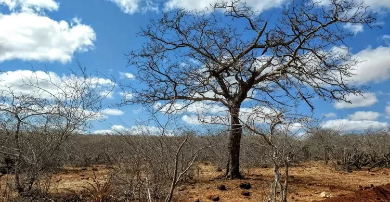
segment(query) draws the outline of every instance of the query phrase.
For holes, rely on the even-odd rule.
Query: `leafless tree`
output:
[[[23,77],[20,83],[9,86],[3,86],[0,95],[0,131],[6,136],[8,143],[0,146],[0,152],[10,156],[14,159],[15,186],[20,196],[30,195],[34,184],[39,178],[42,173],[51,171],[58,166],[58,154],[60,147],[67,139],[70,135],[80,133],[88,128],[90,121],[101,117],[99,113],[105,96],[100,93],[101,87],[96,79],[86,74],[84,68],[80,68],[80,74],[77,76],[75,70],[70,77],[62,81],[57,78],[43,78],[39,76],[37,72],[31,72],[31,75]],[[114,82],[108,82],[109,84],[105,90],[112,90]]]
[[[307,122],[307,117],[301,117],[295,114],[290,115],[291,118],[288,117],[287,113],[282,111],[271,114],[266,118],[269,120],[269,129],[260,129],[255,119],[249,119],[246,121],[241,121],[247,130],[252,133],[260,136],[268,147],[267,148],[270,152],[270,160],[273,166],[274,176],[274,181],[271,183],[269,201],[272,202],[277,202],[279,197],[281,202],[287,202],[289,170],[290,165],[294,156],[298,151],[295,145],[291,143],[300,141],[295,135],[291,128],[291,124],[301,123]],[[279,191],[280,197],[276,196]],[[303,129],[302,123],[299,127]],[[283,167],[284,171],[280,171]]]
[[[240,109],[245,100],[256,106],[263,106],[268,108],[287,107],[298,99],[314,110],[311,98],[318,97],[328,101],[337,100],[347,101],[344,95],[352,93],[360,93],[359,89],[346,81],[351,75],[350,69],[358,62],[350,58],[345,40],[354,35],[342,27],[347,23],[371,25],[375,20],[372,14],[368,13],[364,4],[359,1],[347,1],[331,0],[328,6],[317,1],[306,0],[302,1],[294,1],[284,7],[277,19],[268,20],[239,1],[216,3],[211,13],[207,12],[178,10],[165,13],[161,19],[151,21],[149,25],[140,32],[140,36],[147,40],[140,49],[129,52],[129,65],[136,67],[139,81],[144,84],[142,88],[128,86],[134,95],[132,100],[126,100],[126,104],[140,103],[150,106],[160,101],[162,106],[174,111],[179,109],[174,105],[182,102],[180,110],[196,102],[207,102],[226,107],[230,124],[229,150],[230,166],[230,178],[241,178],[239,167],[240,163],[240,144],[242,133],[242,124],[240,120]]]

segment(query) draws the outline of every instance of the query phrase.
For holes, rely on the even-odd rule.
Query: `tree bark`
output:
[[[240,123],[239,117],[240,111],[240,106],[235,106],[230,109],[231,120],[231,124],[230,128],[231,128],[229,140],[230,169],[228,170],[230,171],[228,176],[232,179],[237,179],[242,178],[239,167],[240,167],[240,144],[242,133],[242,126]]]
[[[23,196],[24,192],[24,188],[21,183],[20,180],[21,169],[22,159],[22,151],[19,134],[20,132],[21,120],[18,116],[14,116],[18,119],[16,130],[14,134],[15,141],[17,152],[17,157],[16,159],[14,172],[15,174],[14,179],[15,177],[15,186],[18,192],[19,196]]]

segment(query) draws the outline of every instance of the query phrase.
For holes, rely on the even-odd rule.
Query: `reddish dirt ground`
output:
[[[390,201],[390,169],[377,169],[370,172],[366,169],[349,173],[335,170],[332,166],[326,165],[320,162],[309,162],[290,168],[290,176],[288,201],[308,202],[312,201],[339,202],[371,202],[369,201],[381,202]],[[272,169],[268,168],[262,168],[246,169],[242,171],[246,179],[236,180],[227,180],[220,177],[225,172],[218,170],[215,166],[205,163],[201,163],[195,169],[195,178],[191,182],[181,185],[176,189],[174,201],[185,202],[194,202],[198,200],[202,202],[212,201],[212,196],[219,196],[219,201],[226,202],[249,202],[253,201],[258,202],[267,201],[270,182],[272,181],[273,175]],[[77,193],[89,186],[93,181],[94,171],[99,181],[105,180],[109,170],[104,166],[96,166],[97,170],[93,171],[91,167],[83,171],[81,168],[68,168],[52,177],[51,189],[51,193]],[[240,189],[239,185],[245,181],[251,184],[251,188],[247,190]],[[5,177],[3,175],[0,185],[2,185],[0,189],[4,189]],[[220,185],[225,185],[227,190],[222,191],[217,188]],[[324,191],[329,198],[325,198],[320,195]],[[249,192],[249,196],[242,195],[243,191]]]
[[[340,202],[350,200],[346,198],[341,199],[337,197],[346,197],[362,189],[368,189],[363,191],[363,194],[369,193],[370,199],[364,199],[360,201],[389,201],[386,197],[390,197],[389,192],[386,192],[387,188],[377,187],[377,186],[390,183],[390,169],[383,169],[372,171],[365,170],[348,173],[336,170],[332,167],[319,162],[309,162],[289,169],[291,177],[288,198],[289,201],[300,201],[298,202],[321,201],[328,199],[321,196],[322,191],[326,193],[330,200]],[[268,168],[260,168],[244,170],[245,179],[239,180],[227,180],[218,178],[223,172],[217,172],[214,166],[202,164],[198,168],[197,179],[193,182],[178,188],[176,200],[185,202],[198,201],[210,201],[211,196],[219,196],[220,201],[229,201],[233,202],[250,201],[267,201],[269,186],[273,176],[272,170]],[[251,182],[252,188],[247,190],[251,196],[242,196],[244,190],[239,188],[239,184],[243,182]],[[228,189],[224,191],[219,190],[216,186],[224,184]],[[355,196],[351,201],[358,201]],[[361,197],[358,194],[357,198]]]
[[[327,199],[322,202],[374,202],[386,202],[390,201],[390,184],[386,184],[388,185],[384,185],[375,187],[365,190],[359,191],[355,193],[349,194],[345,196],[341,196]]]

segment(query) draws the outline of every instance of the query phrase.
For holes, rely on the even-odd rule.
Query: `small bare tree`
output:
[[[129,88],[134,95],[132,100],[126,100],[126,103],[141,103],[148,106],[161,102],[161,107],[166,107],[174,111],[179,108],[175,105],[180,104],[180,109],[185,108],[196,102],[206,102],[225,107],[229,117],[230,126],[229,149],[230,166],[229,173],[230,178],[240,178],[240,145],[242,133],[242,124],[240,120],[242,103],[246,100],[254,106],[259,106],[273,109],[277,106],[287,106],[298,99],[314,110],[311,99],[317,96],[326,100],[347,101],[344,96],[350,93],[359,94],[359,89],[346,82],[351,75],[351,70],[357,61],[350,58],[346,47],[344,51],[338,51],[340,46],[346,46],[345,40],[354,35],[343,28],[346,23],[371,25],[376,20],[367,10],[363,2],[351,0],[343,1],[331,0],[327,6],[315,0],[306,0],[302,1],[294,1],[285,6],[276,20],[272,21],[267,20],[240,1],[224,2],[213,5],[211,12],[192,12],[178,9],[164,14],[160,20],[152,20],[148,26],[139,33],[147,39],[142,48],[129,54],[129,65],[136,67],[139,81],[143,83],[143,87]]]
[[[269,149],[271,157],[270,159],[273,166],[274,176],[274,180],[270,187],[270,191],[269,202],[277,202],[278,200],[282,202],[287,202],[288,187],[289,169],[292,159],[296,153],[291,145],[294,140],[298,143],[299,139],[294,134],[304,128],[302,123],[307,122],[307,117],[295,114],[291,115],[287,115],[287,112],[280,111],[276,111],[270,114],[266,117],[269,127],[268,129],[262,129],[260,124],[256,123],[256,119],[249,119],[242,122],[245,128],[249,130],[249,132],[260,135]],[[299,128],[295,131],[291,129],[291,125],[298,124]],[[279,191],[280,197],[276,196]]]

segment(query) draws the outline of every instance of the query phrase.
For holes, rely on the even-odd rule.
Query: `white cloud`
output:
[[[120,110],[116,109],[107,109],[109,108],[102,110],[101,113],[106,115],[119,116],[124,114],[124,112]]]
[[[361,62],[354,66],[351,72],[353,75],[349,80],[349,82],[360,84],[364,84],[370,82],[382,82],[390,78],[390,47],[384,47],[380,46],[375,49],[368,48],[357,53],[352,56]]]
[[[364,26],[361,24],[357,24],[347,23],[343,26],[346,30],[347,29],[353,33],[356,34],[360,32],[363,32],[364,30]]]
[[[97,77],[90,77],[88,78],[78,77],[74,75],[66,75],[60,76],[53,72],[36,71],[26,70],[14,70],[16,71],[0,72],[0,92],[2,92],[2,95],[6,95],[11,92],[17,95],[32,95],[36,97],[43,98],[53,98],[53,95],[59,98],[65,94],[72,94],[75,89],[83,87],[82,85],[87,85],[92,88],[96,88],[96,90],[106,91],[105,89],[110,89],[116,84],[108,79]]]
[[[367,7],[368,5],[368,9],[370,10],[377,11],[381,9],[389,9],[390,7],[390,1],[386,0],[365,0],[364,2]],[[325,5],[323,6],[329,5],[331,1],[329,0],[322,0],[320,1],[316,1],[320,4],[318,5]],[[359,0],[358,2],[360,2]]]
[[[346,96],[346,100],[351,101],[351,103],[349,103],[341,101],[335,103],[334,106],[337,109],[349,108],[366,107],[370,106],[378,102],[376,95],[373,93],[369,93],[365,92],[367,93],[363,93],[363,97],[362,95],[355,95],[353,94]]]
[[[205,114],[205,113],[210,114],[225,114],[229,110],[225,107],[212,102],[196,102],[191,104],[187,106],[188,105],[183,102],[178,102],[173,104],[162,106],[161,102],[156,104],[155,103],[154,108],[159,110],[164,113],[168,113],[181,114],[186,112],[190,113]]]
[[[165,3],[165,9],[168,10],[176,9],[195,10],[203,10],[207,8],[211,11],[211,6],[215,4],[221,2],[218,0],[200,0],[196,1],[190,0],[169,0],[169,1]],[[247,0],[241,2],[245,2],[247,6],[251,7],[256,11],[260,13],[266,10],[277,7],[280,7],[287,0],[264,0],[260,1],[256,0]]]
[[[378,112],[368,111],[358,111],[348,116],[348,120],[349,119],[353,121],[358,121],[365,120],[374,121],[378,119],[380,115]]]
[[[135,79],[135,77],[132,73],[120,72],[119,71],[120,77],[120,78],[124,78],[131,79],[131,80]]]
[[[191,115],[193,116],[184,115],[183,117],[182,115],[182,120],[186,123],[192,125],[200,125],[203,123],[199,120],[198,116]]]
[[[108,129],[106,130],[96,130],[92,133],[95,134],[102,134],[103,135],[108,134],[112,134],[113,132],[114,131]]]
[[[109,99],[114,99],[113,94],[113,93],[114,92],[110,91],[106,90],[108,91],[101,91],[100,94],[102,96]]]
[[[43,9],[46,9],[50,11],[54,10],[58,10],[59,4],[53,0],[0,0],[0,4],[4,4],[5,5],[12,11],[19,9],[23,11],[28,11],[31,9],[35,9],[33,10],[39,11]]]
[[[138,4],[140,0],[110,0],[119,6],[123,12],[128,13],[126,14],[131,14],[135,13],[138,9]]]
[[[125,101],[128,101],[132,99],[133,98],[133,94],[128,92],[119,92],[119,93],[123,98]]]
[[[299,123],[292,123],[290,124],[284,124],[279,127],[284,131],[286,131],[291,132],[296,134],[304,132],[302,130],[306,127],[303,124]]]
[[[325,122],[321,124],[322,128],[331,129],[333,129],[345,131],[359,130],[372,129],[379,129],[384,128],[389,126],[389,124],[385,122],[381,122],[368,120],[355,120],[341,119],[337,119],[335,120],[330,120]]]
[[[137,12],[156,11],[158,11],[158,7],[157,3],[151,0],[109,0],[112,2],[116,4],[124,13],[129,14],[133,14]]]
[[[390,9],[390,1],[384,0],[366,0],[364,1],[367,6],[369,6],[370,9],[378,9],[385,8]]]
[[[386,44],[390,46],[390,35],[382,35],[379,39],[384,41]]]
[[[158,135],[173,136],[173,131],[171,130],[164,129],[160,127],[141,125],[133,126],[129,128],[126,127],[122,125],[115,125],[111,126],[111,129],[101,130],[97,130],[92,133],[97,134],[121,134],[128,135],[126,134],[133,135]]]
[[[84,52],[93,48],[96,35],[93,29],[87,25],[81,24],[80,19],[75,18],[69,23],[63,20],[59,21],[54,20],[42,14],[42,12],[35,12],[41,9],[58,10],[58,4],[50,0],[0,0],[0,3],[7,5],[12,12],[9,14],[4,14],[0,13],[0,25],[1,29],[0,36],[0,62],[10,60],[18,59],[28,61],[59,61],[63,63],[69,62],[75,52]],[[17,7],[21,7],[21,11],[14,11]],[[30,8],[35,10],[29,10]]]
[[[230,125],[230,118],[227,109],[223,107],[215,105],[213,108],[211,104],[199,103],[199,104],[188,107],[187,111],[181,110],[179,114],[186,112],[190,114],[186,115],[188,114],[182,116],[182,120],[186,123],[191,125],[212,124],[217,124]],[[240,120],[249,124],[253,123],[257,124],[269,122],[270,118],[274,113],[270,108],[257,106],[250,108],[240,108]],[[181,109],[180,107],[176,109]]]
[[[227,125],[229,124],[229,120],[227,116],[215,115],[183,115],[182,118],[182,120],[186,123],[190,125],[194,125],[211,124],[218,124]]]
[[[334,113],[327,113],[322,115],[326,118],[335,118],[338,116]]]

